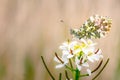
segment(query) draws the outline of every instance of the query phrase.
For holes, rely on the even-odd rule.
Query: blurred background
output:
[[[79,28],[84,22],[86,20],[92,15],[97,14],[104,16],[108,16],[112,18],[113,22],[113,24],[110,32],[106,38],[104,38],[97,40],[97,41],[99,45],[97,46],[103,50],[104,59],[106,60],[109,56],[110,62],[102,73],[97,79],[100,80],[120,80],[120,30],[120,21],[120,0],[0,0],[0,80],[51,80],[51,79],[43,65],[40,56],[44,56],[46,63],[51,71],[55,77],[58,77],[58,73],[63,70],[62,69],[56,70],[55,67],[56,63],[53,60],[55,51],[59,53],[60,55],[60,52],[58,48],[61,43],[71,37],[69,33],[69,29],[72,28]],[[87,78],[86,78],[82,78],[82,80],[91,80]],[[65,24],[61,23],[60,20],[64,20]]]

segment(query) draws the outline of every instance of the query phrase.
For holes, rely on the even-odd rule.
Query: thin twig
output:
[[[67,70],[65,70],[65,75],[67,80],[70,80],[68,76]]]
[[[49,70],[44,60],[43,56],[41,56],[42,61],[47,71],[53,80],[55,80],[55,79]]]
[[[104,69],[108,63],[109,62],[109,58],[108,58],[105,64],[100,71],[92,80],[95,80],[101,73]]]

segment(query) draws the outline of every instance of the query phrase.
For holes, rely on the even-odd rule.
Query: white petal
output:
[[[83,63],[82,66],[87,67],[89,67],[89,64],[86,62],[87,63]]]
[[[88,57],[88,60],[93,63],[95,61],[90,57]]]
[[[76,56],[75,61],[75,62],[77,66],[80,62],[80,61]]]
[[[68,58],[72,58],[74,55],[69,54],[67,57]]]
[[[94,60],[98,61],[101,57],[102,58],[104,57],[101,55],[96,54],[94,55],[93,56]]]
[[[64,67],[64,64],[60,64],[56,65],[56,68],[60,68]]]
[[[66,59],[65,58],[67,59],[68,54],[63,54],[62,57],[62,59]]]
[[[69,44],[68,42],[64,42],[62,45],[67,47]]]
[[[87,73],[88,73],[90,77],[91,75],[91,70],[89,69],[87,69]]]
[[[85,48],[83,48],[82,51],[86,54],[88,54],[89,50]]]
[[[61,52],[65,55],[66,55],[70,54],[68,50],[64,50]]]
[[[74,47],[75,44],[77,44],[77,41],[72,41],[69,46],[70,46],[70,48]]]
[[[91,58],[97,61],[100,59],[100,56],[95,54],[89,57],[91,57]]]
[[[64,50],[68,49],[67,48],[66,46],[61,45],[59,48],[59,49]]]
[[[62,43],[62,44],[59,48],[59,49],[64,50],[66,50],[67,49],[69,45],[68,42],[66,42]]]

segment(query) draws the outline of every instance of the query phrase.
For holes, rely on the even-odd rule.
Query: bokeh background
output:
[[[110,32],[106,38],[104,38],[97,40],[97,41],[99,45],[97,46],[103,50],[104,59],[106,60],[109,56],[110,60],[110,61],[107,67],[106,68],[99,77],[98,80],[120,80],[120,25],[120,0],[0,0],[0,80],[51,80],[51,79],[43,65],[40,56],[44,56],[44,58],[50,70],[53,74],[54,76],[58,77],[58,73],[63,70],[62,69],[58,70],[55,69],[55,63],[53,60],[55,51],[59,53],[61,53],[60,52],[58,48],[61,43],[67,39],[71,37],[69,33],[69,29],[72,28],[79,28],[84,22],[86,20],[92,15],[97,14],[104,16],[108,16],[112,18],[113,22],[113,24]],[[88,78],[83,78],[83,80],[91,80]],[[60,20],[64,20],[65,23],[61,23]]]

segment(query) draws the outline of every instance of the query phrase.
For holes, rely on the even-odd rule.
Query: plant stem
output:
[[[43,56],[41,56],[42,61],[47,71],[53,80],[55,80],[55,79],[49,70],[44,60]]]
[[[76,71],[76,70],[66,65],[65,66],[66,68],[72,71]]]
[[[59,73],[59,80],[62,80],[62,73]]]
[[[80,78],[80,72],[76,67],[75,76],[75,80],[79,80]]]
[[[95,80],[100,74],[104,69],[108,63],[109,62],[109,58],[108,58],[105,64],[100,71],[92,80]]]
[[[65,70],[65,75],[67,80],[70,80],[68,76],[67,70]]]
[[[70,58],[69,61],[71,68],[73,68],[72,62]]]

